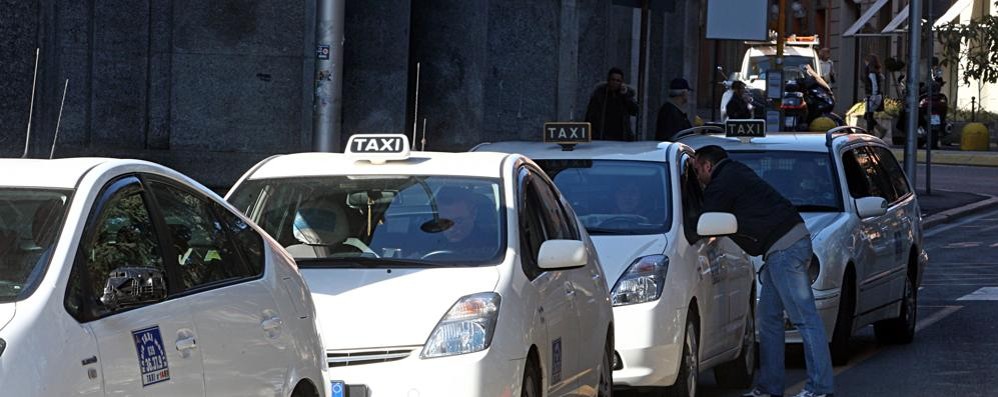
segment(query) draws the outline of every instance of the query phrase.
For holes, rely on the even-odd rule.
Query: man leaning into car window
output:
[[[697,150],[695,166],[700,183],[704,186],[702,212],[725,212],[734,214],[738,223],[738,232],[730,238],[750,255],[762,255],[764,263],[759,273],[762,287],[758,304],[758,316],[760,347],[760,373],[753,389],[743,396],[782,396],[784,389],[784,310],[801,335],[805,352],[808,382],[796,397],[816,397],[833,396],[833,374],[827,338],[822,321],[818,316],[807,272],[812,255],[811,239],[802,218],[793,204],[762,179],[748,166],[728,158],[727,153],[722,147],[711,145]]]

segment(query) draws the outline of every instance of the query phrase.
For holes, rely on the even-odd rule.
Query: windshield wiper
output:
[[[353,257],[334,257],[312,258],[294,258],[300,268],[388,268],[411,267],[423,268],[432,267],[448,267],[454,265],[416,260],[405,260],[390,258],[382,258],[359,256]]]
[[[842,212],[839,208],[834,206],[822,205],[805,204],[803,205],[796,205],[797,210],[800,212]]]
[[[625,235],[632,234],[631,232],[624,230],[616,229],[612,229],[593,227],[586,227],[586,230],[592,235]]]

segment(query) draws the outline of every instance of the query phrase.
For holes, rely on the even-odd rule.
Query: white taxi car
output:
[[[51,160],[5,159],[0,164],[0,224],[0,394],[12,396],[71,396],[136,395],[152,396],[251,395],[308,397],[324,395],[324,356],[314,318],[314,309],[305,283],[284,250],[214,193],[175,171],[144,161],[88,158]]]
[[[701,237],[697,231],[701,191],[691,159],[693,149],[680,143],[642,141],[636,142],[596,141],[575,145],[573,150],[563,150],[555,140],[504,142],[478,145],[474,150],[524,154],[545,170],[572,205],[593,240],[610,287],[617,333],[615,343],[617,358],[613,382],[620,388],[666,388],[671,395],[695,396],[700,371],[712,368],[721,383],[739,387],[749,386],[754,372],[755,355],[753,303],[754,275],[750,258],[728,237]],[[732,216],[729,227],[737,228]]]
[[[820,133],[777,134],[742,140],[720,136],[691,135],[678,140],[697,148],[712,145],[724,146],[731,158],[747,165],[798,207],[811,234],[814,254],[809,271],[817,308],[828,333],[833,361],[837,366],[846,363],[849,357],[849,342],[854,331],[870,324],[874,324],[876,337],[882,342],[909,343],[914,338],[918,287],[928,257],[924,249],[920,210],[916,196],[898,162],[884,142],[856,127],[847,126]],[[787,342],[800,343],[800,337],[788,322]]]
[[[492,153],[460,153],[410,152],[405,135],[352,135],[345,153],[305,153],[271,157],[248,171],[226,197],[257,222],[294,255],[316,302],[334,395],[365,396],[606,396],[612,384],[613,325],[608,292],[601,268],[587,233],[553,184],[535,164],[522,156]]]

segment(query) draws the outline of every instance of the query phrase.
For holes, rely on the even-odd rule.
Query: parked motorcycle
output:
[[[940,79],[931,82],[931,93],[924,83],[920,84],[919,94],[917,138],[917,147],[924,147],[928,139],[927,135],[931,127],[932,137],[931,147],[935,149],[939,148],[939,144],[942,139],[948,136],[952,128],[951,123],[947,120],[948,106],[948,97],[940,91],[944,82]],[[896,145],[904,144],[907,128],[908,111],[907,100],[900,114],[896,126],[902,133],[893,135],[892,142]],[[904,76],[897,79],[903,86]]]
[[[783,112],[785,128],[789,131],[808,131],[811,123],[819,117],[826,117],[839,126],[845,125],[842,117],[833,112],[835,101],[831,93],[813,77],[805,75],[799,78],[788,80],[786,83],[780,107]]]

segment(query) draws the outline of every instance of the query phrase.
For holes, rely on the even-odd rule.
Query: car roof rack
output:
[[[725,133],[724,127],[719,125],[711,125],[707,124],[709,125],[697,126],[682,130],[676,133],[673,138],[673,142],[677,142],[682,139],[692,136],[699,135],[707,135],[710,131],[716,133]]]
[[[855,126],[846,125],[837,127],[827,130],[826,134],[826,146],[830,147],[833,139],[833,134],[840,133],[848,135],[849,134],[858,133],[865,134],[869,135],[869,132],[865,129],[861,127]]]

